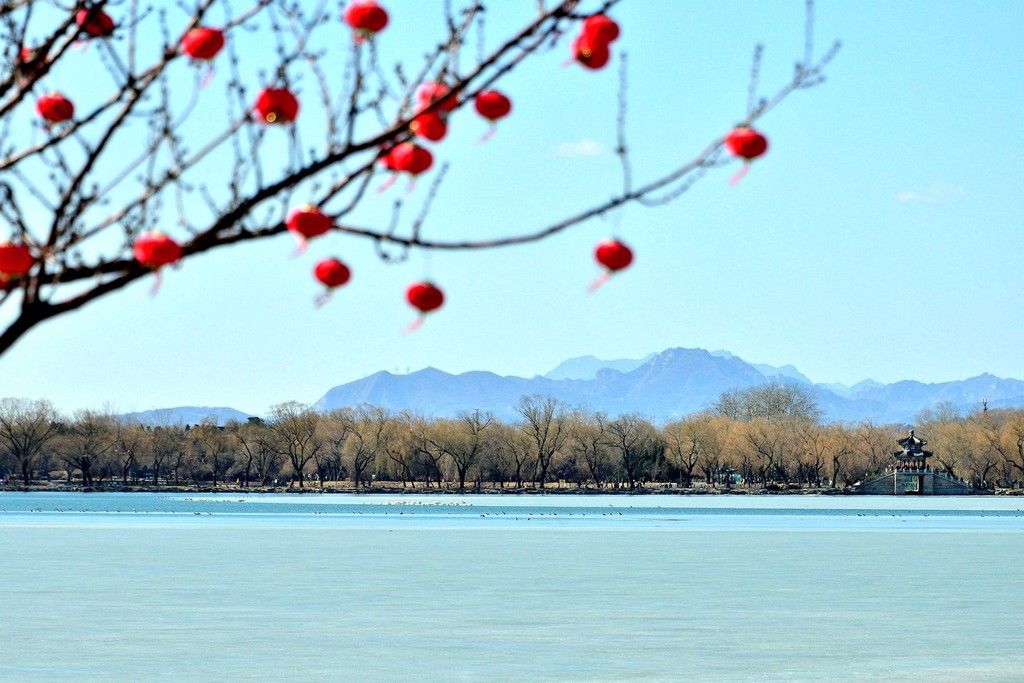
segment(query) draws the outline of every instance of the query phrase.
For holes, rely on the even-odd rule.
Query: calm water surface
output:
[[[574,496],[429,496],[118,494],[0,494],[0,680],[632,680],[1024,680],[1024,498],[973,498]]]

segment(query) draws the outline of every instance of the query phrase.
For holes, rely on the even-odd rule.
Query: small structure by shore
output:
[[[923,448],[927,441],[916,436],[912,428],[908,436],[898,440],[901,450],[893,453],[894,460],[884,473],[860,483],[853,488],[856,494],[877,495],[971,495],[992,493],[991,491],[974,487],[971,483],[942,471],[935,470],[929,466],[927,460],[934,453]]]

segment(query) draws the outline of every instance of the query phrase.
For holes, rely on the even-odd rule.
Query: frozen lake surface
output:
[[[782,496],[266,495],[1,493],[0,506],[0,680],[721,680],[1023,680],[1024,671],[1024,497],[927,498]]]

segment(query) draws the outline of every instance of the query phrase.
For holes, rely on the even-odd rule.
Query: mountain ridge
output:
[[[637,412],[657,422],[676,419],[711,406],[723,392],[774,382],[794,383],[808,388],[818,401],[826,420],[851,422],[865,420],[888,423],[911,423],[920,411],[946,401],[964,413],[978,407],[986,400],[991,407],[1024,407],[1024,381],[986,373],[961,380],[927,383],[909,379],[886,384],[867,379],[852,385],[815,383],[791,364],[776,366],[749,362],[729,352],[676,347],[638,359],[601,360],[589,355],[566,360],[545,374],[531,377],[503,376],[483,369],[454,374],[430,366],[402,376],[383,370],[330,388],[313,404],[317,410],[326,411],[363,404],[378,405],[395,411],[408,410],[432,417],[452,417],[464,410],[483,409],[506,419],[515,417],[515,406],[523,395],[540,394],[556,397],[572,407],[600,411],[613,415]],[[136,419],[153,421],[154,414],[195,417],[199,411],[234,411],[228,408],[183,407],[128,414]],[[219,414],[216,418],[246,420],[250,415],[237,411]]]

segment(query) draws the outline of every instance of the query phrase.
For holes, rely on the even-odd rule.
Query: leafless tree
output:
[[[93,487],[95,471],[102,465],[102,459],[112,451],[116,442],[116,426],[109,415],[88,411],[80,411],[57,445],[62,459],[69,468],[80,470],[83,486]]]
[[[461,413],[456,420],[443,422],[434,430],[431,442],[437,449],[449,457],[455,469],[460,491],[465,490],[465,482],[470,469],[478,464],[488,443],[489,430],[494,420],[493,415],[479,410]]]
[[[569,418],[565,405],[560,401],[552,397],[534,395],[521,397],[516,410],[521,419],[518,427],[530,440],[533,451],[532,456],[537,464],[537,481],[540,488],[544,488],[550,466],[555,455],[564,447],[569,436]]]
[[[368,238],[386,260],[401,260],[410,249],[471,250],[521,244],[552,236],[628,204],[660,205],[676,199],[710,170],[725,164],[724,134],[734,121],[749,127],[793,93],[820,84],[839,43],[818,56],[813,50],[813,6],[808,2],[805,46],[788,81],[766,96],[760,96],[760,46],[755,50],[746,110],[728,113],[703,148],[681,155],[673,166],[639,173],[626,140],[625,57],[618,55],[622,67],[616,151],[622,165],[621,185],[605,200],[497,239],[465,239],[427,234],[429,207],[441,188],[447,166],[441,165],[411,211],[399,200],[385,225],[363,225],[352,220],[353,212],[373,196],[368,191],[383,171],[381,160],[394,146],[412,139],[411,120],[447,109],[450,98],[415,106],[414,92],[426,82],[446,84],[458,110],[466,108],[482,90],[496,87],[529,58],[563,45],[585,16],[613,10],[620,0],[540,2],[534,18],[496,42],[483,38],[485,6],[481,0],[466,0],[461,10],[442,2],[445,30],[428,54],[391,65],[383,63],[375,40],[351,42],[341,69],[320,46],[322,33],[340,28],[334,3],[281,0],[191,0],[174,3],[94,0],[22,0],[4,3],[0,21],[5,69],[0,79],[0,220],[13,242],[29,246],[34,263],[27,273],[6,273],[0,307],[0,354],[33,327],[113,294],[152,271],[130,255],[136,238],[173,220],[185,263],[200,254],[285,233],[287,211],[305,201],[332,217],[333,232]],[[59,90],[63,63],[88,61],[95,69],[96,102],[55,126],[34,125],[33,101],[44,89]],[[188,80],[189,63],[178,44],[186,30],[215,23],[224,30],[228,48],[218,59],[226,75],[204,91],[201,68]],[[299,94],[304,110],[321,108],[325,123],[317,130],[303,120],[270,125],[252,112],[255,93],[261,87],[287,88]],[[115,25],[111,36],[88,36],[74,18],[86,9],[110,13]],[[221,121],[202,105],[215,97],[226,113]],[[472,46],[495,45],[471,58]],[[486,13],[502,11],[504,5],[492,3]],[[88,51],[73,49],[83,42],[92,46]]]
[[[272,407],[270,420],[268,426],[274,437],[270,444],[280,455],[288,460],[300,488],[304,488],[305,472],[306,468],[316,453],[325,446],[319,428],[321,416],[309,406],[296,402],[286,402]]]
[[[114,450],[118,456],[122,485],[127,486],[130,474],[139,466],[141,459],[147,456],[152,449],[152,437],[142,426],[135,424],[125,424],[119,423],[116,429]]]
[[[691,486],[695,469],[701,462],[710,464],[705,470],[711,470],[711,462],[717,470],[722,447],[716,427],[714,414],[703,412],[666,425],[662,431],[666,441],[666,453],[671,464],[678,469],[680,485]]]
[[[573,417],[571,449],[575,452],[577,459],[585,464],[589,476],[597,488],[602,488],[614,472],[615,464],[611,440],[607,427],[607,416],[600,412],[590,415],[576,413]]]
[[[665,444],[655,428],[640,415],[623,415],[607,424],[607,431],[613,448],[618,451],[620,467],[631,489],[650,477],[652,468],[656,466],[664,452]]]
[[[189,434],[196,462],[204,467],[212,477],[212,486],[216,488],[219,481],[231,466],[233,462],[234,449],[228,434],[212,420],[207,420],[190,430]]]
[[[11,398],[0,399],[0,445],[14,461],[16,470],[20,472],[23,484],[27,486],[31,483],[35,461],[42,451],[56,434],[58,429],[56,412],[50,402]]]
[[[161,473],[166,466],[173,461],[181,446],[184,441],[184,432],[174,427],[155,427],[152,433],[152,446],[150,452],[150,459],[152,470],[154,486],[159,486]]]

